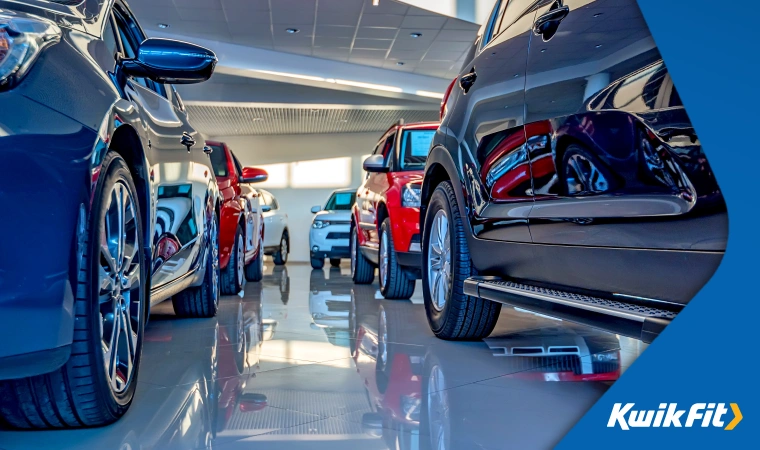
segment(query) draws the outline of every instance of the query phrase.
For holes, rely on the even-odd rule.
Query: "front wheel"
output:
[[[259,242],[259,250],[256,256],[252,262],[245,267],[245,276],[247,281],[255,282],[259,282],[263,279],[264,271],[264,263],[263,236]]]
[[[438,185],[431,198],[425,219],[423,238],[423,246],[425,254],[422,270],[424,300],[427,318],[432,331],[440,338],[454,340],[473,340],[485,338],[494,330],[501,308],[501,304],[470,296],[464,294],[464,281],[469,277],[477,274],[470,257],[464,226],[453,187],[450,182],[446,181]]]
[[[62,367],[48,374],[19,379],[0,381],[0,422],[18,428],[65,428],[106,425],[119,419],[128,409],[133,399],[141,357],[147,300],[147,269],[145,261],[141,216],[136,189],[126,162],[117,154],[110,152],[104,159],[94,194],[89,222],[82,216],[81,264],[73,291],[76,296],[74,307],[76,314],[70,358]]]
[[[351,262],[351,275],[355,284],[370,284],[374,281],[375,273],[374,275],[375,270],[369,261],[364,256],[360,250],[358,239],[358,233],[355,226],[351,228],[350,248]]]
[[[183,317],[214,317],[218,312],[220,289],[220,275],[218,241],[218,217],[213,213],[209,229],[209,243],[206,256],[204,280],[201,286],[188,288],[171,298],[176,315]]]
[[[324,266],[324,258],[321,258],[311,257],[311,267],[318,270],[323,268]]]
[[[287,264],[288,255],[289,251],[289,239],[287,233],[282,234],[280,242],[279,247],[277,251],[273,256],[273,260],[274,264],[279,266]]]
[[[379,267],[380,289],[383,296],[387,299],[409,299],[413,295],[415,287],[415,279],[410,279],[403,267],[398,263],[397,256],[394,246],[390,218],[386,218],[381,226],[380,234]]]

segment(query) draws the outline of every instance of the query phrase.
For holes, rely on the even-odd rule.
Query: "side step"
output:
[[[678,314],[672,311],[619,301],[605,299],[528,285],[491,277],[471,277],[464,281],[464,290],[465,294],[522,308],[566,320],[590,326],[614,333],[624,335],[650,343]]]

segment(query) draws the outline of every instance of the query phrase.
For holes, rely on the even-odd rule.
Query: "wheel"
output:
[[[273,258],[274,264],[280,266],[286,264],[287,262],[289,250],[289,244],[288,237],[287,233],[283,233],[280,242],[279,247],[276,253],[274,253]]]
[[[375,269],[371,264],[364,256],[359,249],[358,240],[358,234],[355,226],[351,228],[350,250],[351,258],[351,275],[355,284],[370,284],[374,281],[375,273]]]
[[[432,331],[438,338],[456,340],[468,340],[481,339],[489,335],[495,326],[501,309],[501,304],[470,296],[464,295],[464,281],[469,277],[477,274],[471,260],[463,224],[454,190],[450,182],[446,181],[438,185],[431,198],[426,216],[423,237],[423,246],[426,256],[423,266],[423,292],[427,319]]]
[[[221,289],[223,294],[232,295],[236,294],[242,290],[244,285],[245,250],[242,229],[238,223],[233,246],[228,265],[221,273]]]
[[[135,186],[126,162],[117,153],[108,153],[104,159],[94,194],[90,218],[84,234],[82,255],[77,282],[73,290],[76,295],[74,309],[76,316],[71,355],[66,364],[51,373],[20,379],[0,381],[0,422],[19,428],[61,428],[106,425],[119,419],[128,409],[133,399],[140,364],[148,291],[141,217]]]
[[[341,263],[341,259],[339,258],[330,258],[330,265],[335,268],[339,268]]]
[[[259,242],[259,250],[254,260],[250,264],[246,265],[244,271],[246,280],[253,282],[258,282],[263,279],[264,271],[264,258],[263,235]]]
[[[209,230],[209,246],[206,257],[204,281],[201,286],[188,288],[173,297],[172,301],[175,313],[182,317],[201,317],[206,318],[215,316],[218,310],[220,269],[219,264],[218,235],[218,217],[213,213]]]
[[[322,269],[324,266],[324,258],[319,258],[311,257],[311,267],[314,269]]]
[[[614,176],[600,160],[591,152],[579,145],[571,144],[565,149],[562,159],[561,186],[565,195],[570,196],[597,194],[611,191],[618,187]]]
[[[420,430],[422,435],[426,435],[430,442],[428,448],[443,449],[451,448],[452,435],[457,423],[452,423],[450,393],[450,382],[447,382],[444,369],[436,356],[429,354],[424,358],[424,362],[422,389],[422,418],[421,423],[427,423],[428,430]]]
[[[415,280],[408,277],[403,267],[398,264],[397,255],[394,246],[390,218],[386,218],[381,226],[380,234],[379,267],[380,290],[383,296],[387,299],[409,299],[413,295],[415,287]]]

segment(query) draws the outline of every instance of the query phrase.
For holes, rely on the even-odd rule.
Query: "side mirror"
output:
[[[264,212],[270,212],[272,209],[273,208],[269,205],[264,205],[261,208],[263,213]]]
[[[189,84],[203,82],[210,78],[217,62],[217,57],[213,52],[200,46],[181,41],[158,38],[148,38],[139,47],[136,58],[121,60],[121,65],[124,71],[129,75],[137,77],[146,77],[158,83],[181,84]]]
[[[311,208],[311,213],[314,214],[318,213],[318,212],[322,211],[322,207],[320,205],[316,205]]]
[[[389,171],[389,168],[386,164],[383,155],[372,155],[365,160],[363,164],[363,169],[367,172],[380,173]]]
[[[242,169],[242,174],[240,178],[240,183],[258,183],[263,182],[268,180],[268,173],[263,169],[248,167]]]

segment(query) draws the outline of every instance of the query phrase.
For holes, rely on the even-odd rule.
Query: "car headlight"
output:
[[[61,31],[54,23],[44,19],[25,15],[17,15],[3,10],[0,14],[0,89],[8,89],[16,85],[28,71],[44,47],[60,41]]]
[[[404,186],[402,193],[402,207],[417,208],[421,207],[421,186],[418,184],[408,184]]]
[[[312,226],[313,228],[318,229],[324,228],[330,225],[331,223],[330,221],[317,220],[313,221]]]

